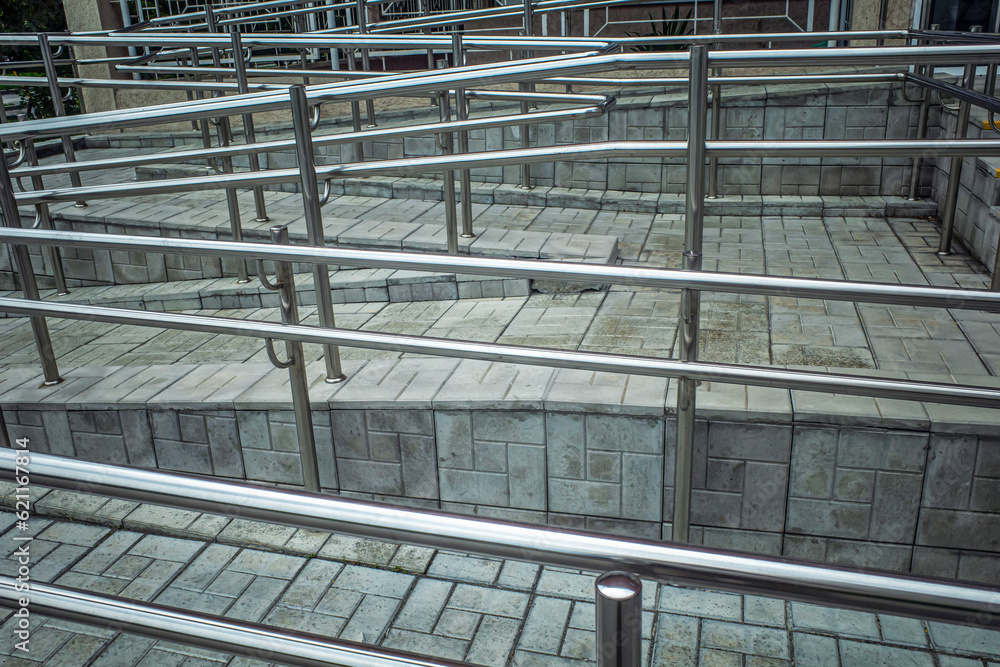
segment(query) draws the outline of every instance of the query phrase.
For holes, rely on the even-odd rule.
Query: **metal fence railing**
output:
[[[238,507],[244,517],[585,569],[629,571],[615,586],[628,588],[635,576],[962,623],[999,624],[1000,592],[993,589],[744,556],[669,544],[634,541],[353,502],[320,496],[302,343],[323,344],[327,380],[341,380],[338,345],[445,356],[674,378],[678,385],[673,541],[688,542],[696,384],[703,380],[845,394],[1000,408],[998,388],[702,362],[697,359],[701,291],[1000,311],[1000,291],[701,272],[704,205],[709,192],[705,166],[711,158],[1000,156],[1000,140],[982,140],[722,141],[709,128],[709,87],[730,82],[712,69],[777,67],[990,65],[1000,62],[1000,45],[989,39],[945,45],[806,50],[714,51],[697,42],[685,53],[621,53],[617,43],[577,42],[578,52],[451,68],[249,92],[248,79],[236,71],[239,94],[159,106],[14,123],[0,126],[0,140],[21,143],[25,165],[12,168],[0,159],[0,241],[10,246],[25,298],[0,298],[0,311],[30,317],[46,383],[61,380],[46,323],[48,316],[262,338],[272,363],[289,371],[307,494],[34,455],[31,462],[34,482],[207,511]],[[662,359],[344,330],[335,326],[327,265],[377,267],[661,287],[681,290],[678,359]],[[458,221],[454,171],[461,172],[463,203],[470,202],[467,173],[476,168],[621,157],[679,157],[687,162],[684,265],[678,270],[468,257],[457,255]],[[240,279],[249,279],[251,263],[264,287],[282,292],[282,323],[87,306],[41,300],[27,250],[28,245],[167,253],[181,252],[239,259]],[[589,143],[485,152],[453,151],[450,137],[456,132],[603,113],[614,100],[604,95],[533,93],[529,85],[633,68],[689,70],[679,81],[688,88],[688,137],[687,141]],[[321,183],[357,175],[443,174],[449,255],[438,255],[327,248],[323,240]],[[48,614],[81,620],[113,618],[136,631],[242,654],[271,646],[271,659],[294,664],[448,664],[180,612],[47,586],[37,589]],[[219,118],[219,145],[184,152],[181,159],[212,160],[220,173],[199,177],[110,185],[83,185],[80,175],[112,165],[107,161],[78,161],[67,169],[75,178],[70,188],[46,189],[41,179],[54,172],[28,156],[36,139],[178,121],[198,121],[203,130]],[[232,242],[93,234],[46,229],[48,204],[193,191],[222,190],[230,203]],[[438,48],[455,48],[454,63],[462,63],[462,48],[565,51],[556,38],[469,38],[463,41],[431,36],[233,35],[145,34],[53,37],[64,44],[153,44],[164,49],[208,49],[219,78],[225,49],[239,55],[245,45],[291,48]],[[443,122],[402,128],[360,128],[356,107],[354,132],[314,138],[310,108],[326,102],[355,102],[405,95],[436,97]],[[285,228],[272,228],[272,245],[243,243],[236,192],[287,183],[300,185],[309,246],[289,247]],[[316,166],[313,146],[408,134],[441,134],[442,156],[372,161]],[[234,145],[223,119],[290,109],[295,140]],[[573,108],[468,120],[464,101],[473,97],[569,103]],[[290,262],[313,264],[320,327],[299,325]],[[923,77],[880,73],[864,82],[904,80],[995,112],[997,99]],[[298,167],[233,173],[231,157],[294,149]],[[634,608],[601,601],[599,628],[623,622],[634,617]],[[629,650],[599,635],[599,664],[608,666]],[[37,229],[21,229],[18,206],[35,206]],[[0,472],[9,477],[16,468],[14,454],[0,450]],[[34,189],[17,193],[13,183],[23,176],[33,178]],[[278,273],[274,280],[263,273],[259,260],[275,261]],[[521,91],[478,90],[500,83],[519,83]],[[150,157],[116,161],[117,167],[148,163]],[[0,604],[11,605],[9,592],[0,578]],[[473,233],[471,216],[463,216],[462,233]],[[816,72],[810,81],[845,75]],[[458,121],[452,121],[449,106],[459,103]],[[46,83],[58,92],[60,83],[51,73]],[[121,86],[166,83],[131,80]],[[284,361],[273,342],[285,342]]]

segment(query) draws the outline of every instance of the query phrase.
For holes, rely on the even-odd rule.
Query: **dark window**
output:
[[[928,25],[939,24],[942,30],[951,31],[951,30],[968,31],[974,26],[982,26],[984,32],[991,32],[996,18],[996,3],[990,0],[932,0]]]

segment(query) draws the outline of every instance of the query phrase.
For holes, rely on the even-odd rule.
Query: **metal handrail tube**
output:
[[[119,630],[152,638],[174,641],[210,650],[302,667],[328,667],[336,665],[351,667],[468,667],[467,663],[422,656],[253,623],[127,599],[46,583],[31,581],[29,593],[19,593],[16,579],[0,575],[0,607],[19,609],[19,597],[29,596],[31,613],[92,625],[111,626]]]
[[[505,101],[518,101],[525,100],[537,103],[569,104],[574,103],[605,103],[609,98],[605,95],[574,93],[545,93],[522,91],[483,90],[466,90],[468,97],[484,100]],[[246,76],[358,79],[373,79],[393,76],[394,72],[360,71],[342,70],[334,71],[253,69],[245,71]],[[182,74],[186,73],[213,74],[232,77],[235,73],[233,69],[205,67],[206,68],[164,66],[160,67],[144,66],[117,66],[117,70],[125,72],[144,72]],[[30,85],[45,85],[47,80],[36,77],[10,77],[0,77],[0,83],[19,84],[22,80],[31,82]],[[254,90],[272,90],[286,87],[291,84],[263,84]],[[100,87],[111,87],[116,80],[95,80],[106,85]],[[127,85],[122,87],[142,87],[148,81],[138,81],[138,85]],[[79,87],[85,86],[89,80],[80,80]],[[232,85],[226,85],[225,90],[236,90]],[[185,87],[176,84],[175,88]]]
[[[374,162],[316,166],[319,180],[386,174],[416,175],[433,172],[560,161],[589,160],[601,158],[636,157],[685,157],[686,142],[625,142],[562,145],[498,151],[381,160]],[[1000,140],[965,140],[806,141],[785,141],[707,142],[706,155],[722,157],[910,157],[917,155],[924,157],[960,156],[974,157],[1000,155]],[[17,202],[22,205],[73,200],[80,197],[99,199],[200,191],[233,187],[246,188],[254,186],[296,182],[299,178],[298,169],[276,169],[263,172],[245,172],[197,177],[43,190],[16,194]]]
[[[1000,389],[982,386],[948,384],[804,371],[798,371],[746,365],[734,365],[519,346],[352,330],[287,325],[271,322],[113,308],[79,304],[0,297],[0,312],[31,316],[53,317],[279,340],[296,340],[301,342],[447,357],[601,372],[632,374],[664,378],[683,378],[695,381],[734,384],[989,408],[1000,408]]]
[[[518,79],[534,72],[540,79],[539,65],[545,64],[548,69],[567,69],[571,71],[600,71],[608,65],[607,56],[565,55],[519,62],[469,66],[429,72],[419,72],[381,77],[373,81],[349,81],[312,86],[307,89],[307,96],[311,102],[360,100],[368,97],[392,94],[429,93],[467,83],[495,84]],[[284,110],[286,93],[257,93],[220,99],[200,100],[94,114],[87,114],[58,119],[46,119],[9,124],[0,128],[3,139],[10,141],[30,136],[57,136],[61,134],[129,127],[180,120],[184,121],[215,117],[225,113],[230,114]],[[685,53],[683,59],[671,54],[670,62],[687,60]]]
[[[487,117],[447,123],[432,123],[366,130],[322,136],[313,138],[313,147],[335,145],[377,138],[402,137],[434,133],[444,129],[463,131],[501,127],[522,124],[527,121],[539,123],[600,115],[606,112],[608,105],[572,109],[538,112],[526,115],[517,114],[497,117]],[[232,156],[295,149],[295,140],[279,140],[266,142],[163,153],[151,155],[129,156],[126,160],[115,158],[49,166],[23,167],[11,172],[16,177],[58,174],[74,170],[81,171],[128,167],[220,157],[224,155]]]
[[[527,101],[535,103],[566,104],[574,104],[587,103],[597,105],[605,105],[615,98],[606,95],[575,93],[554,93],[527,91],[480,90],[465,90],[465,96],[474,99],[498,101],[510,100],[515,101]]]
[[[118,88],[180,90],[199,90],[211,92],[219,90],[239,92],[238,84],[226,82],[178,80],[95,79],[60,77],[59,82],[60,87],[89,88]],[[47,86],[47,79],[39,77],[11,76],[0,76],[0,85],[37,86]],[[289,84],[257,83],[249,85],[249,89],[258,92],[287,89]],[[211,68],[184,68],[203,72]]]
[[[907,73],[902,72],[888,73],[856,74],[783,75],[770,75],[758,77],[746,76],[709,76],[709,85],[763,85],[829,83],[881,83],[905,80]],[[576,85],[625,86],[675,86],[680,87],[688,85],[688,77],[646,77],[638,78],[584,77],[558,77],[544,80],[544,83]]]
[[[471,33],[463,36],[470,48],[507,49],[559,49],[563,50],[605,48],[611,45],[625,45],[655,43],[697,44],[701,43],[761,41],[778,42],[803,40],[803,33],[758,33],[649,38],[645,37],[604,39],[539,36],[493,36]],[[268,47],[297,46],[316,47],[334,39],[348,46],[363,46],[394,48],[402,48],[446,46],[451,37],[430,34],[380,35],[334,34],[330,31],[316,31],[309,34],[272,34],[260,33],[246,36],[246,45]],[[129,33],[118,31],[99,34],[52,34],[49,41],[53,45],[140,46],[207,47],[214,45],[225,47],[229,38],[223,33],[214,34],[198,33]],[[908,30],[888,31],[820,32],[808,34],[809,38],[875,39],[881,36],[891,39],[907,39],[911,36]],[[37,33],[0,33],[0,45],[17,46],[33,46],[37,44]],[[547,11],[544,3],[534,3],[535,13]],[[552,8],[563,10],[562,0],[552,0]],[[454,23],[457,19],[450,17],[444,20],[448,24]],[[523,10],[515,5],[515,14],[521,14]],[[624,4],[636,4],[631,0],[626,0]]]
[[[905,76],[907,81],[918,84],[924,87],[938,92],[993,112],[1000,112],[1000,99],[986,94],[980,93],[970,88],[959,86],[940,80],[918,74],[907,72]]]
[[[390,75],[397,72],[362,71],[332,70],[282,69],[264,67],[247,69],[247,76],[288,77],[326,77],[348,79],[378,78]],[[165,64],[151,66],[143,65],[117,65],[116,70],[124,72],[188,74],[189,73],[233,75],[234,70],[228,67],[215,68],[209,67],[174,66]]]
[[[932,39],[938,41],[949,41],[969,43],[980,43],[984,41],[994,41],[997,39],[995,34],[984,33],[980,32],[974,32],[976,27],[973,25],[973,31],[969,32],[934,30],[919,30],[913,29],[909,30],[911,38],[917,38]]]
[[[313,86],[307,91],[310,101],[344,101],[419,92],[430,92],[452,87],[511,82],[538,81],[562,74],[581,74],[619,68],[659,68],[671,66],[685,67],[688,61],[688,53],[617,53],[601,55],[576,54],[495,64],[475,65],[430,72],[420,72],[387,76],[371,81],[349,81]],[[983,64],[1000,61],[1000,45],[821,49],[805,52],[801,50],[723,51],[710,54],[710,67],[802,66],[812,59],[822,66],[846,65]],[[185,121],[228,114],[268,111],[283,108],[284,94],[257,93],[220,100],[204,100],[56,119],[30,121],[0,128],[5,139],[12,140],[30,136],[43,136],[136,126],[157,122]]]
[[[596,281],[612,284],[665,289],[681,289],[787,297],[946,308],[1000,313],[1000,294],[986,290],[863,282],[717,272],[689,272],[679,270],[536,260],[465,256],[334,247],[285,246],[218,240],[156,237],[55,230],[10,229],[0,229],[0,243],[93,248],[142,252],[200,254],[223,257],[376,268],[472,274],[592,283]]]
[[[32,452],[31,457],[32,484],[212,513],[231,514],[237,511],[241,518],[303,528],[532,562],[591,571],[618,569],[661,582],[776,597],[797,601],[986,627],[1000,627],[1000,591],[985,586],[829,565],[623,537],[401,507],[154,470],[108,465]],[[0,449],[0,478],[11,479],[15,471],[16,449]]]
[[[277,48],[325,48],[341,45],[345,48],[397,48],[404,49],[445,47],[450,43],[450,37],[417,34],[407,35],[376,35],[334,34],[324,30],[311,33],[266,33],[246,34],[245,45],[252,47]],[[227,48],[229,41],[227,33],[112,33],[102,35],[52,35],[53,45],[64,44],[90,46],[121,46]],[[599,50],[613,48],[614,41],[595,39],[565,39],[557,37],[487,36],[469,35],[473,50],[500,50],[524,48],[558,51]],[[24,40],[17,35],[0,35],[0,45],[34,45],[38,39]]]

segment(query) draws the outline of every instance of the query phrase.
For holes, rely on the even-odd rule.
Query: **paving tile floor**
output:
[[[65,492],[52,492],[36,501],[36,514],[22,532],[10,511],[0,512],[0,574],[9,576],[17,570],[14,536],[30,536],[33,580],[347,640],[484,665],[583,667],[594,664],[594,573],[367,540]],[[948,667],[1000,667],[1000,632],[972,626],[960,626],[797,603],[760,596],[681,588],[643,581],[643,664],[652,667],[736,665],[743,666],[811,666],[904,665]],[[130,667],[134,665],[264,666],[267,661],[232,656],[84,625],[32,615],[30,654],[16,651],[15,619],[6,611],[0,612],[0,664],[13,667],[37,665]],[[90,512],[91,524],[45,516],[44,512],[68,512]]]
[[[996,375],[1000,369],[1000,315],[970,311],[877,306],[828,301],[707,293],[703,294],[700,358],[712,362],[881,369],[889,372],[918,371],[932,375]],[[986,287],[988,276],[976,261],[961,252],[945,258],[936,255],[937,223],[917,218],[761,216],[706,216],[704,270],[976,288]],[[616,351],[663,357],[672,356],[676,337],[678,291],[613,287],[605,292],[433,302],[337,304],[338,325],[365,330],[596,351]],[[683,215],[564,208],[474,204],[475,229],[504,229],[610,235],[619,238],[619,264],[679,268],[683,239]],[[62,364],[85,365],[264,360],[262,343],[216,336],[50,320]],[[324,215],[396,223],[444,223],[442,202],[345,195],[331,198]],[[211,193],[131,198],[132,206],[118,214],[126,217],[205,208],[225,217],[225,203]],[[0,362],[9,365],[36,364],[27,320],[2,318],[0,324],[8,352]],[[268,191],[269,210],[277,218],[301,218],[301,204],[298,195]],[[255,319],[278,319],[275,309],[183,311]],[[87,175],[87,183],[118,183],[134,180],[134,171],[115,169]],[[345,358],[397,357],[394,353],[344,349]],[[80,154],[97,159],[127,153],[121,149],[90,149]],[[252,224],[252,193],[240,194],[245,224]],[[46,178],[48,188],[69,183],[65,174]],[[150,289],[146,285],[112,287],[123,294]],[[308,324],[316,321],[313,309],[302,309]],[[319,347],[313,347],[309,356],[319,358]]]
[[[1000,368],[1000,316],[988,313],[788,298],[705,293],[702,300],[701,359],[713,362],[911,370],[937,375],[995,375]],[[612,288],[606,291],[484,299],[337,304],[338,325],[350,329],[593,351],[614,351],[661,357],[671,357],[675,344],[679,293],[673,290]],[[767,261],[710,259],[726,270],[840,279],[851,277],[882,281],[984,288],[987,278],[972,260],[956,258],[951,265],[923,262],[918,249],[903,244],[914,236],[893,233],[894,228],[908,230],[934,224],[917,220],[757,218],[767,229],[800,230],[806,225],[851,225],[885,235],[881,247],[893,245],[892,263],[886,264],[889,253],[881,251],[874,265],[843,261],[833,245],[825,256],[818,241],[805,251],[810,261],[798,261],[790,250],[767,244]],[[51,319],[55,348],[63,364],[82,365],[264,360],[262,343],[220,336]],[[7,353],[1,361],[7,365],[32,365],[36,359],[28,321],[18,318],[0,318]],[[278,320],[276,308],[181,310],[223,317]],[[396,353],[345,349],[344,358],[390,358]],[[129,293],[141,293],[147,285],[110,287],[127,299]],[[746,243],[738,240],[729,245],[720,242],[721,252],[735,254]],[[301,308],[305,323],[317,323],[314,307]],[[312,347],[309,355],[318,360],[320,348]]]

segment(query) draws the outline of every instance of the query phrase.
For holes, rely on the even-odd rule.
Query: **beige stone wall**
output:
[[[854,0],[851,19],[851,27],[855,30],[877,30],[879,26],[879,20],[882,2],[887,2],[885,29],[906,29],[913,25],[914,0]]]
[[[94,0],[62,0],[69,30],[73,32],[106,30],[122,28],[122,22],[116,6],[107,1],[101,2]],[[98,112],[116,109],[115,92],[110,89],[84,89],[82,96],[83,108],[85,112]],[[78,71],[79,77],[104,79],[121,77],[106,64],[79,66]],[[106,49],[102,47],[74,47],[74,55],[78,58],[102,58],[108,56],[119,56],[125,53],[122,49],[114,48]]]

